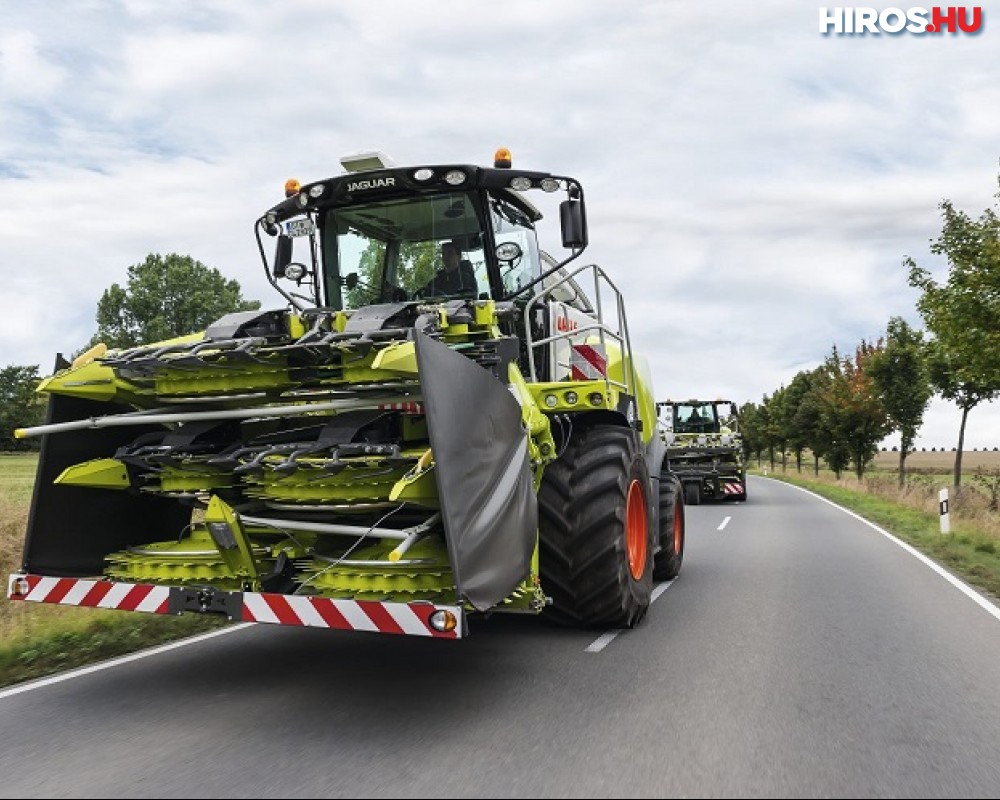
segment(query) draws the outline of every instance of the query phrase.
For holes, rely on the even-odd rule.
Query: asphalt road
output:
[[[0,691],[0,797],[381,797],[896,797],[997,797],[1000,793],[1000,610],[873,527],[808,493],[778,482],[752,477],[748,503],[689,507],[687,551],[679,579],[657,587],[657,599],[640,627],[617,635],[555,628],[534,617],[498,616],[473,624],[471,637],[454,643],[361,633],[254,626],[58,680]]]

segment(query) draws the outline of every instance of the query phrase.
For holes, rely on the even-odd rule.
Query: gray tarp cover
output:
[[[481,611],[492,607],[508,596],[529,573],[537,527],[537,504],[527,451],[526,433],[522,426],[521,409],[508,387],[479,365],[445,345],[419,332],[416,336],[416,351],[446,538],[459,595]]]

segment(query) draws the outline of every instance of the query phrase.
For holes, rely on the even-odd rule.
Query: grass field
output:
[[[906,461],[906,469],[924,472],[937,472],[950,474],[954,468],[956,452],[952,451],[918,451],[908,455]],[[990,469],[1000,468],[1000,451],[964,451],[962,461],[963,477],[973,473],[977,468]],[[880,451],[874,460],[873,467],[879,470],[898,471],[899,452]]]
[[[6,454],[0,453],[0,501],[10,501],[16,503],[29,502],[34,481],[37,458],[36,454]]]

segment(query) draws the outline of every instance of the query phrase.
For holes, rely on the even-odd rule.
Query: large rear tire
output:
[[[635,432],[627,428],[604,425],[575,430],[560,458],[546,467],[539,493],[540,575],[543,589],[553,602],[544,613],[556,623],[578,627],[634,627],[642,619],[650,603],[653,579],[653,532],[648,469]]]
[[[653,579],[657,581],[671,580],[679,574],[683,559],[686,533],[683,494],[680,481],[673,475],[663,474],[660,481],[659,496],[659,538],[660,550],[654,557]]]

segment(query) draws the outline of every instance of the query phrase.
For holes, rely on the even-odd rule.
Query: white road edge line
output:
[[[1000,609],[984,597],[976,590],[952,574],[922,553],[913,547],[877,525],[857,514],[818,494],[807,489],[782,481],[777,481],[798,490],[811,495],[853,517],[878,532],[916,558],[947,581],[1000,622]]]
[[[585,652],[598,653],[608,646],[623,630],[615,630],[604,633],[593,642],[585,648]],[[650,605],[677,580],[675,578],[655,586],[651,595]]]
[[[731,516],[726,516],[716,530],[720,531],[724,530],[731,519]]]
[[[37,689],[121,665],[133,661],[160,654],[164,652],[200,642],[214,637],[229,634],[255,624],[247,622],[238,624],[225,628],[152,648],[97,664],[73,670],[69,672],[41,679],[6,689],[0,690],[0,700],[25,692]]]

